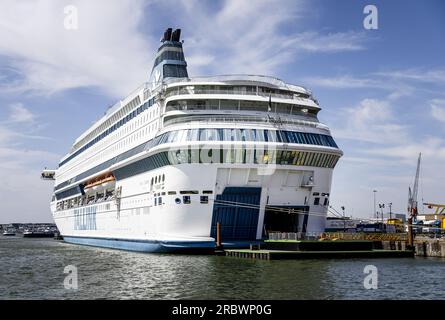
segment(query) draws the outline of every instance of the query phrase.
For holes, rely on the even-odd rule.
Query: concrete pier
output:
[[[416,238],[414,242],[415,252],[416,256],[431,257],[440,257],[445,258],[445,239],[436,239],[420,238]]]
[[[336,259],[359,258],[410,258],[414,257],[414,253],[412,251],[390,250],[373,250],[361,251],[357,250],[351,251],[293,251],[271,250],[258,250],[240,249],[238,250],[226,250],[226,256],[232,257],[252,259],[269,260],[298,259]]]
[[[403,258],[414,257],[414,252],[411,250],[406,250],[405,242],[389,241],[380,242],[370,241],[303,241],[280,240],[276,241],[266,241],[259,247],[247,249],[234,249],[225,251],[226,256],[241,258],[267,260],[294,259],[321,259],[366,258]]]

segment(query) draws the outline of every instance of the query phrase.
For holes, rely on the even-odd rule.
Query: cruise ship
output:
[[[273,77],[257,75],[228,75],[190,78],[188,74],[180,29],[169,28],[164,32],[148,81],[128,96],[108,109],[102,117],[76,139],[69,153],[61,159],[57,170],[43,170],[42,179],[54,180],[54,192],[50,206],[56,224],[66,242],[71,243],[145,252],[182,252],[192,250],[214,250],[217,231],[224,246],[241,246],[268,238],[271,232],[293,232],[303,235],[323,232],[329,203],[333,170],[342,154],[326,125],[319,122],[317,116],[321,109],[318,102],[310,91],[301,86],[290,84]]]

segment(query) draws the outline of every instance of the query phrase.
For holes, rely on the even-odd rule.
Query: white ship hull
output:
[[[55,213],[55,220],[61,233],[67,242],[141,251],[172,251],[184,249],[199,249],[214,248],[216,239],[212,235],[212,222],[215,216],[215,198],[226,190],[235,187],[242,188],[240,195],[246,197],[246,191],[257,190],[250,198],[255,198],[259,193],[259,201],[254,202],[253,208],[234,208],[241,212],[245,210],[256,211],[257,217],[250,223],[244,223],[242,227],[255,228],[255,235],[242,235],[237,239],[221,239],[227,245],[235,245],[262,239],[266,206],[287,208],[292,207],[299,208],[311,203],[313,188],[300,187],[303,172],[292,166],[282,166],[271,175],[257,175],[258,169],[244,165],[182,164],[175,166],[169,166],[157,171],[144,173],[118,182],[116,187],[122,187],[121,207],[118,211],[115,199]],[[298,232],[312,233],[324,231],[327,207],[322,205],[309,205],[308,214],[299,214]],[[316,169],[314,178],[319,189],[329,194],[332,174],[332,169]],[[150,190],[150,178],[161,173],[167,177],[164,182],[158,185],[158,191],[167,193],[161,197],[163,204],[154,206],[154,198]],[[180,190],[197,190],[199,194],[190,194],[190,204],[184,204]],[[208,203],[201,203],[200,196],[209,196]],[[212,194],[203,195],[202,190],[212,191]],[[174,190],[175,195],[167,195]],[[180,199],[181,203],[176,203],[176,199]],[[291,176],[293,181],[286,181]],[[234,210],[230,206],[226,210]],[[258,209],[254,209],[257,202]],[[244,199],[243,203],[249,202]]]

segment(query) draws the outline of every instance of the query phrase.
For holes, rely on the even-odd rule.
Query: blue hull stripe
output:
[[[64,236],[65,242],[76,244],[93,246],[117,249],[141,252],[170,252],[193,251],[209,251],[215,249],[215,242],[211,241],[187,241],[183,242],[173,241],[140,240],[126,239],[104,238],[83,237]]]

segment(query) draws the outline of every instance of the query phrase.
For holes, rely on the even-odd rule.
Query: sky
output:
[[[0,4],[0,223],[52,221],[49,205],[53,187],[51,182],[39,180],[43,167],[56,168],[61,157],[68,152],[74,140],[103,114],[106,109],[127,95],[147,80],[159,39],[167,27],[181,28],[189,76],[245,73],[270,75],[309,88],[318,99],[322,108],[318,119],[330,127],[334,137],[344,154],[334,171],[330,204],[339,211],[343,205],[347,216],[370,217],[374,214],[374,189],[378,203],[392,203],[392,212],[405,213],[407,205],[408,186],[413,184],[418,153],[422,152],[422,160],[419,202],[445,203],[445,1],[433,1],[289,0],[275,1],[263,0],[241,1],[156,0],[32,1],[2,0]],[[364,8],[371,3],[377,10],[377,29],[366,29],[363,22],[369,14]]]

